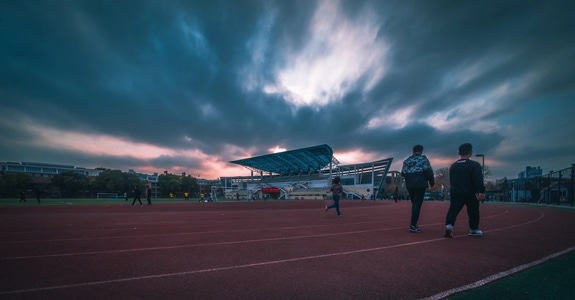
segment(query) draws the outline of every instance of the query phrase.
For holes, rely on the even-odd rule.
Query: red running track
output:
[[[481,227],[486,235],[480,238],[467,237],[467,217],[464,209],[456,222],[454,239],[443,238],[444,220],[449,202],[427,202],[423,205],[420,223],[423,233],[408,233],[410,202],[368,201],[342,201],[343,217],[337,217],[334,211],[324,212],[321,200],[297,201],[160,204],[149,206],[111,205],[105,206],[25,206],[0,208],[0,299],[402,299],[441,298],[466,285],[485,282],[490,277],[565,252],[572,251],[575,246],[575,212],[537,206],[522,206],[487,204],[481,206]]]

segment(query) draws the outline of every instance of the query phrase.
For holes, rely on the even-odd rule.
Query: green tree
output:
[[[183,192],[188,192],[192,195],[198,194],[199,192],[199,185],[196,178],[193,177],[189,175],[187,176],[182,177],[181,182],[181,188]]]
[[[193,195],[199,192],[199,186],[197,182],[197,179],[191,176],[182,176],[167,173],[159,175],[158,179],[158,183],[161,193],[162,197],[167,197],[171,193],[180,194],[186,191]]]
[[[145,188],[144,183],[137,175],[130,173],[123,173],[124,175],[124,180],[126,184],[126,187],[124,191],[129,192],[133,192],[134,190],[134,186],[138,186],[142,196],[143,197],[145,198]]]
[[[81,174],[71,171],[55,175],[52,179],[52,183],[56,186],[59,187],[62,197],[76,197],[80,195],[86,191],[90,189],[90,183],[89,178],[85,175]]]
[[[3,197],[17,197],[20,191],[25,191],[30,188],[33,181],[32,175],[25,173],[8,173],[5,175],[0,177],[0,195]]]
[[[143,187],[143,183],[137,175],[130,173],[125,173],[119,170],[103,170],[96,178],[94,182],[94,187],[95,191],[99,192],[103,192],[116,193],[122,194],[126,192],[132,191],[134,186],[137,185],[142,191]]]
[[[125,177],[123,172],[119,170],[106,170],[101,172],[95,179],[93,184],[95,192],[114,192],[118,193],[127,191],[128,189],[127,182],[125,182]]]
[[[158,184],[160,188],[161,193],[163,197],[167,197],[170,193],[176,193],[180,191],[181,183],[180,176],[179,176],[172,174],[163,174],[158,177]]]

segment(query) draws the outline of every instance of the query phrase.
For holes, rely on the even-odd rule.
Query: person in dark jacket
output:
[[[40,189],[39,188],[35,188],[35,195],[38,203],[41,203],[40,196],[41,198],[42,193]]]
[[[142,206],[141,198],[140,200],[141,194],[141,192],[138,186],[136,184],[134,187],[134,198],[132,204],[133,206],[137,200]]]
[[[18,202],[26,202],[26,195],[24,190],[22,190],[18,193],[20,193],[20,201]]]
[[[469,142],[459,146],[459,151],[460,159],[453,163],[449,170],[450,188],[450,205],[447,213],[446,220],[445,237],[449,238],[453,237],[453,229],[458,215],[464,206],[466,206],[469,219],[469,225],[470,229],[469,236],[479,237],[483,236],[483,232],[478,228],[480,216],[479,211],[479,202],[485,200],[485,188],[482,167],[478,162],[469,159],[472,155],[472,146]]]
[[[415,145],[413,148],[413,154],[406,159],[403,163],[401,174],[405,179],[406,185],[412,205],[409,231],[413,233],[419,233],[421,230],[418,225],[418,221],[424,197],[425,191],[429,184],[429,188],[434,186],[434,174],[430,163],[426,156],[422,154],[423,152],[423,145]]]
[[[146,196],[148,204],[149,205],[151,205],[152,190],[149,186],[147,187]]]

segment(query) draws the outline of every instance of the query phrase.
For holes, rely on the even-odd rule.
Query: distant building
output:
[[[32,175],[34,186],[40,186],[48,190],[54,190],[51,179],[56,175],[68,172],[73,172],[84,175],[93,180],[103,171],[107,169],[103,168],[97,168],[93,169],[68,165],[47,163],[29,162],[0,162],[0,177],[9,173],[24,173]],[[129,170],[127,173],[134,174],[140,178],[144,183],[152,188],[154,197],[158,192],[158,174],[148,175],[149,174],[138,173],[133,170]]]
[[[4,175],[8,173],[25,173],[29,174],[36,179],[45,178],[49,179],[59,174],[67,172],[73,172],[90,177],[98,176],[102,170],[98,169],[90,169],[68,165],[46,163],[30,162],[0,162],[0,175]]]
[[[518,174],[518,178],[520,179],[527,178],[534,178],[539,177],[543,175],[543,172],[541,168],[539,167],[535,167],[527,166],[525,171],[523,171]]]

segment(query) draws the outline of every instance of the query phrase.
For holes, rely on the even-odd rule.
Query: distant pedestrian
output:
[[[343,215],[340,211],[340,207],[339,203],[341,196],[343,192],[343,188],[341,184],[341,180],[339,176],[336,176],[332,181],[332,185],[330,189],[332,193],[333,204],[325,207],[325,211],[327,212],[328,210],[332,208],[336,208],[337,215],[339,216]]]
[[[125,201],[128,201],[128,193],[126,192],[125,191],[123,195],[125,199]]]
[[[137,200],[142,206],[141,198],[140,200],[141,192],[138,186],[136,184],[134,187],[134,198],[132,204],[133,206]]]
[[[22,190],[20,192],[20,198],[19,202],[26,202],[26,197],[25,192],[26,191]]]
[[[240,195],[238,191],[236,194],[236,198],[238,202],[240,199]]]
[[[151,202],[152,191],[150,187],[148,185],[146,193],[148,205],[149,205],[153,204]]]
[[[485,189],[482,168],[478,162],[468,159],[473,155],[472,146],[469,142],[459,146],[459,153],[460,159],[451,165],[449,172],[449,177],[451,189],[450,192],[450,205],[446,217],[446,222],[445,237],[449,238],[453,237],[453,229],[458,215],[464,206],[466,206],[469,219],[468,223],[470,229],[469,236],[478,237],[483,236],[483,232],[479,228],[480,213],[479,212],[480,201],[485,200]]]
[[[41,203],[40,199],[41,195],[42,194],[40,189],[38,188],[36,188],[35,191],[35,195],[38,203]]]
[[[407,158],[403,163],[401,174],[405,179],[406,187],[409,193],[412,205],[411,212],[411,217],[409,231],[413,233],[418,233],[422,230],[418,227],[418,222],[425,192],[429,183],[429,187],[434,187],[434,176],[432,168],[429,161],[425,155],[423,155],[423,145],[415,145],[412,151],[412,155]]]
[[[184,200],[189,200],[189,194],[186,190],[186,192],[184,192]]]

